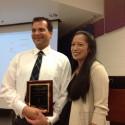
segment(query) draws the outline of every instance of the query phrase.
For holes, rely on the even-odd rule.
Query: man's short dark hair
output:
[[[53,26],[51,22],[48,18],[42,17],[34,17],[33,21],[32,22],[32,26],[34,22],[45,21],[47,22],[47,27],[50,32],[54,31],[53,30]]]

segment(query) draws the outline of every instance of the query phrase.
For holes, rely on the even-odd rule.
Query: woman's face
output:
[[[82,34],[77,34],[79,35],[75,35],[72,41],[71,50],[72,56],[74,60],[78,61],[78,63],[83,63],[85,60],[87,56],[90,51],[90,49],[88,47],[88,43],[86,41],[86,36]]]

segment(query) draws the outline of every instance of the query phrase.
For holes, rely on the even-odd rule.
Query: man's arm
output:
[[[54,110],[53,115],[54,113],[53,117],[48,117],[48,118],[50,121],[52,125],[57,121],[59,120],[59,116],[62,110],[62,109],[64,106],[67,100],[67,87],[70,81],[71,77],[71,68],[70,63],[68,59],[69,58],[65,58],[63,63],[62,64],[63,69],[62,67],[61,71],[62,73],[59,79],[60,86],[59,95],[58,93],[58,98],[55,103],[54,106]]]
[[[25,90],[23,88],[23,90],[21,89],[22,83],[20,86],[17,82],[17,74],[18,70],[17,72],[18,62],[18,56],[16,56],[11,62],[9,67],[7,71],[4,76],[2,83],[0,94],[0,96],[8,105],[8,106],[16,112],[16,115],[20,116],[22,119],[23,114],[27,116],[35,119],[36,115],[35,110],[34,112],[34,108],[28,107],[25,103],[21,98],[21,95],[19,95],[19,92],[18,92],[16,87],[18,86],[21,90],[19,90],[23,93],[21,94],[25,94]]]

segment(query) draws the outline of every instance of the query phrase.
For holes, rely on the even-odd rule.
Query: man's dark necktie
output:
[[[41,51],[39,51],[38,54],[38,56],[33,68],[32,73],[30,79],[30,81],[34,80],[38,80],[39,76],[40,69],[42,61],[42,56],[43,52]]]
[[[30,81],[37,80],[38,80],[39,76],[40,69],[42,61],[42,56],[43,52],[41,51],[40,51],[38,52],[38,56],[34,65],[30,79]],[[20,125],[32,125],[28,123],[27,122],[25,118],[21,119],[20,116],[17,123]],[[26,95],[25,97],[25,102],[26,100]],[[27,93],[26,92],[26,94],[27,94]]]

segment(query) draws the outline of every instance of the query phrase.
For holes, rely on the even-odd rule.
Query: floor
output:
[[[12,123],[11,120],[12,122],[11,117],[11,110],[6,110],[0,109],[0,125],[12,125]]]
[[[12,125],[12,110],[0,109],[0,125]],[[112,123],[107,122],[107,125],[125,125],[125,123],[118,123],[110,122]]]
[[[11,120],[12,119],[6,118],[0,118],[0,125],[12,125]]]

